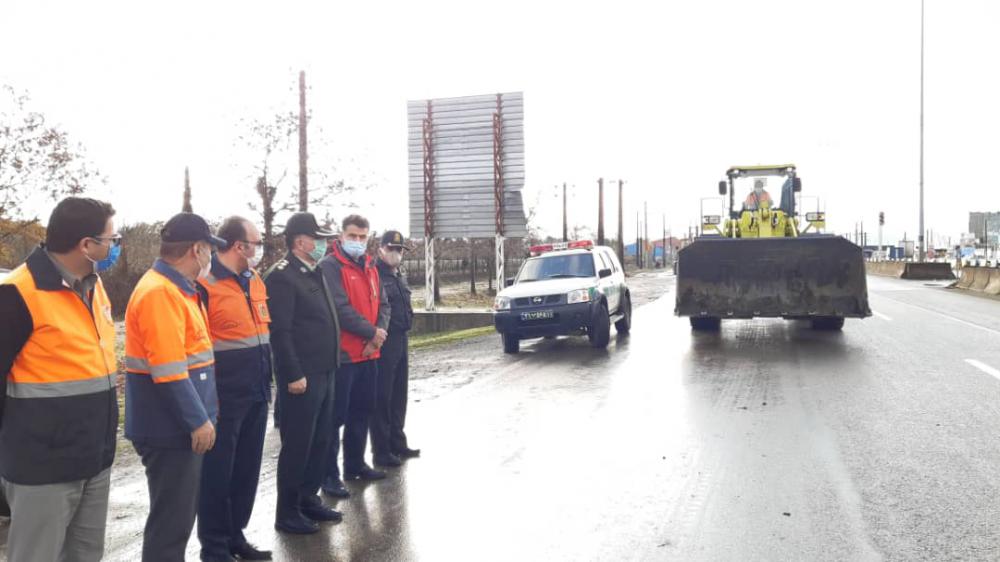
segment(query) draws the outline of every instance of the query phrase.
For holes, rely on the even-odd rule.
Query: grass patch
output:
[[[452,343],[468,339],[488,335],[496,332],[494,326],[486,326],[477,328],[445,332],[439,332],[415,336],[410,338],[409,343],[409,348],[411,350]]]

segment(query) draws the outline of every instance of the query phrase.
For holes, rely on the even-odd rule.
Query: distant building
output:
[[[983,245],[984,241],[989,247],[996,247],[1000,241],[1000,212],[969,212],[969,232],[974,235],[979,245]]]

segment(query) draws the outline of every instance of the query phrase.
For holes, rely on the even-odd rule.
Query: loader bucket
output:
[[[776,317],[792,318],[833,317],[863,318],[871,315],[868,300],[865,269],[862,249],[843,238],[832,235],[808,235],[795,238],[755,238],[737,239],[718,237],[700,237],[679,252],[675,311],[678,316],[730,318]]]

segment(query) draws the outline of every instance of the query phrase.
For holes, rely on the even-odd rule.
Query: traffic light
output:
[[[879,212],[879,225],[882,226],[884,225],[884,212]]]

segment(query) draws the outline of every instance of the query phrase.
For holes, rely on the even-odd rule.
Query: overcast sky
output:
[[[663,213],[676,234],[697,222],[700,198],[711,197],[730,164],[797,163],[807,196],[820,197],[832,231],[847,232],[861,219],[873,235],[879,209],[887,214],[886,242],[917,232],[920,4],[918,0],[607,2],[475,1],[382,3],[212,2],[56,2],[7,0],[0,42],[0,81],[31,94],[34,107],[69,131],[106,175],[121,222],[164,219],[180,208],[184,166],[191,167],[195,210],[211,218],[247,212],[253,173],[234,146],[239,120],[296,108],[296,71],[307,71],[314,122],[331,139],[329,154],[311,154],[313,165],[337,161],[348,180],[361,176],[377,186],[356,201],[380,230],[395,226],[407,232],[406,99],[524,91],[527,172],[526,205],[538,202],[542,228],[556,235],[560,229],[560,205],[553,185],[574,184],[570,223],[596,227],[596,178],[626,179],[626,234],[634,233],[635,211],[648,200],[651,230],[659,233]],[[991,167],[1000,151],[1000,74],[996,70],[1000,41],[1000,3],[995,0],[926,0],[926,227],[953,238],[968,228],[968,211],[1000,208],[1000,195]],[[609,196],[608,232],[615,232],[616,201]]]

